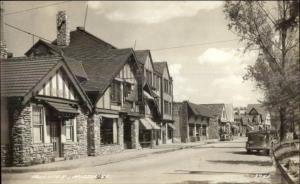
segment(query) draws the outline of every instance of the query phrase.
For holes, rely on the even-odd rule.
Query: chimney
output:
[[[70,34],[68,24],[68,18],[65,11],[59,11],[57,14],[57,22],[56,20],[57,26],[57,45],[60,46],[65,47],[63,46],[68,46],[70,42]]]
[[[7,50],[5,41],[4,36],[4,3],[5,2],[1,1],[1,5],[0,9],[1,8],[0,12],[1,10],[0,14],[1,18],[0,22],[1,20],[0,24],[1,28],[0,29],[1,29],[0,38],[0,59],[6,59],[7,57]]]

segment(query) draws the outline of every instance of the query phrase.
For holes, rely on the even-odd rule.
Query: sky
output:
[[[56,13],[60,10],[65,10],[68,16],[71,30],[75,30],[77,26],[83,26],[86,8],[88,3],[88,10],[85,29],[89,32],[119,48],[133,48],[137,50],[144,49],[150,49],[154,61],[167,61],[174,83],[174,101],[188,100],[195,103],[231,103],[235,106],[245,106],[251,103],[256,103],[263,98],[262,93],[255,88],[254,82],[248,81],[243,81],[242,77],[246,72],[246,67],[254,63],[257,57],[257,51],[243,53],[244,44],[239,42],[237,36],[227,29],[227,21],[223,13],[223,1],[182,1],[170,2],[157,1],[153,2],[147,1],[106,1],[92,1],[88,2],[84,1],[66,2],[55,5],[14,14],[10,13],[56,3],[52,1],[34,2],[12,2],[4,2],[5,14],[4,19],[6,23],[13,25],[49,40],[54,40],[56,36]],[[26,34],[5,26],[5,38],[8,50],[16,56],[21,56],[39,39]],[[181,47],[170,49],[163,48]],[[226,42],[223,40],[232,40]]]

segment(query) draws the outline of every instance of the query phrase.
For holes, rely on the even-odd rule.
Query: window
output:
[[[117,81],[115,81],[112,83],[111,90],[111,98],[112,102],[122,103],[121,102],[121,83]]]
[[[164,101],[164,113],[167,114],[168,114],[169,110],[167,109],[169,109],[168,102],[166,101]]]
[[[34,106],[32,108],[32,114],[33,132],[33,142],[35,143],[39,143],[43,142],[44,130],[43,132],[44,122],[43,109],[42,107]]]
[[[148,70],[146,70],[146,79],[149,85],[152,86],[152,72]]]
[[[126,82],[124,84],[123,90],[123,94],[124,98],[128,97],[128,96],[131,92],[132,91],[131,84]]]
[[[168,80],[166,79],[164,79],[164,92],[167,93],[168,93],[169,87]]]
[[[74,123],[75,119],[69,119],[71,120],[67,120],[65,123],[67,124],[65,124],[66,128],[66,140],[69,141],[74,141]]]
[[[171,96],[172,92],[172,82],[170,80],[169,85],[169,91],[168,91]]]
[[[103,118],[102,121],[100,128],[100,134],[101,140],[101,144],[105,145],[109,144],[113,144],[113,119],[109,118]]]

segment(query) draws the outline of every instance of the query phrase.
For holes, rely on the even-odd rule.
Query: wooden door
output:
[[[53,145],[53,150],[55,158],[56,157],[60,157],[61,155],[61,139],[60,141],[61,129],[60,122],[52,122],[50,126],[50,129],[51,141]]]

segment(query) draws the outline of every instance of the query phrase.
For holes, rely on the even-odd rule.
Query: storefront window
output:
[[[206,125],[203,125],[202,128],[202,136],[206,136]]]
[[[43,138],[44,134],[43,130],[44,122],[43,113],[43,109],[42,107],[34,106],[32,108],[32,114],[33,132],[33,142],[35,143],[39,143],[43,142]]]
[[[101,143],[102,144],[104,145],[113,144],[113,119],[109,118],[103,118],[100,129]]]

